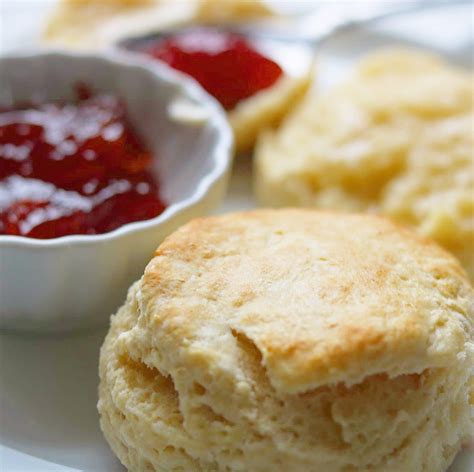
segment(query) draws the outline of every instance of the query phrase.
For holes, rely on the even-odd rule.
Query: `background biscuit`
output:
[[[474,82],[471,74],[451,66],[428,54],[406,50],[387,50],[366,57],[348,81],[322,96],[315,92],[309,95],[276,132],[265,134],[257,145],[254,186],[256,194],[262,204],[270,206],[298,206],[337,209],[347,211],[366,211],[382,213],[397,221],[417,228],[421,233],[434,239],[456,255],[473,279],[474,273]]]

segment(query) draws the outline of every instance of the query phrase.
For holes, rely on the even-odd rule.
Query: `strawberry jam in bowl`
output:
[[[115,96],[106,94],[94,95],[84,86],[77,89],[77,100],[69,103],[52,103],[30,104],[14,109],[0,110],[0,234],[24,236],[43,239],[76,234],[99,234],[111,231],[127,223],[154,218],[164,210],[165,204],[159,196],[159,185],[151,170],[152,156],[128,121],[124,104]]]
[[[207,213],[218,204],[225,192],[232,159],[232,136],[223,110],[201,87],[165,66],[136,55],[111,51],[98,54],[54,53],[25,53],[0,57],[0,329],[33,332],[56,332],[76,330],[107,323],[109,316],[121,302],[130,283],[137,279],[161,240],[190,218]]]

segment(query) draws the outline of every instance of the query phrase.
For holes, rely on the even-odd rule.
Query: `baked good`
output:
[[[261,137],[256,150],[254,188],[259,201],[266,206],[309,206],[350,211],[366,211],[382,213],[401,223],[413,226],[424,235],[434,239],[457,256],[474,280],[474,93],[474,83],[472,74],[448,64],[435,56],[416,51],[399,49],[379,51],[365,58],[351,77],[325,94],[315,91],[308,95],[277,131],[268,133]]]
[[[313,82],[313,73],[312,66],[309,66],[305,74],[295,76],[283,75],[272,87],[261,91],[237,104],[235,108],[228,111],[228,119],[233,131],[236,153],[249,152],[254,146],[258,137],[263,131],[274,128],[279,125],[286,115],[301,101]]]
[[[287,209],[257,211],[194,220],[167,238],[159,247],[141,279],[130,289],[126,303],[111,320],[111,327],[101,350],[99,411],[102,430],[115,453],[130,471],[149,471],[344,472],[348,471],[444,472],[472,429],[473,289],[456,259],[432,242],[376,216]]]
[[[276,13],[267,2],[259,0],[197,0],[196,21],[206,23],[245,22],[265,18],[274,17]]]
[[[258,1],[249,2],[241,0],[187,0],[183,1],[165,0],[61,0],[48,21],[43,36],[46,43],[50,45],[79,49],[99,49],[113,44],[123,38],[142,35],[150,32],[195,22],[218,23],[266,17],[273,15],[273,11]]]

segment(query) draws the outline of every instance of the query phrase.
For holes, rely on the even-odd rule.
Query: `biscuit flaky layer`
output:
[[[473,292],[467,277],[454,258],[435,245],[385,220],[371,216],[334,214],[300,210],[266,210],[197,220],[178,230],[160,246],[141,280],[131,288],[127,302],[112,319],[112,326],[101,352],[100,369],[101,380],[99,408],[103,431],[120,460],[132,470],[275,471],[441,471],[447,467],[472,427],[470,396],[472,353]]]
[[[349,79],[323,94],[317,90],[307,96],[277,131],[266,133],[258,142],[255,160],[255,191],[262,204],[269,206],[296,206],[326,208],[348,211],[368,211],[377,212],[414,227],[422,234],[435,240],[456,255],[474,281],[474,83],[472,74],[425,53],[402,49],[378,51],[364,59]]]

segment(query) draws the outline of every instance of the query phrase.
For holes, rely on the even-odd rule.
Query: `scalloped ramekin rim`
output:
[[[68,57],[97,60],[102,60],[106,63],[111,63],[125,67],[132,67],[146,69],[158,76],[160,80],[179,86],[182,90],[184,95],[205,104],[210,113],[207,119],[218,130],[216,142],[212,150],[214,166],[211,171],[202,178],[191,195],[167,206],[163,212],[154,218],[127,223],[110,232],[94,235],[70,235],[46,239],[37,239],[24,236],[8,235],[0,235],[0,247],[25,247],[32,248],[89,245],[106,242],[158,226],[164,222],[199,203],[219,180],[224,177],[232,165],[233,143],[233,136],[224,111],[215,98],[210,95],[193,79],[181,73],[158,61],[152,61],[140,55],[114,49],[109,49],[96,53],[56,49],[47,49],[11,52],[0,56],[0,62],[5,59],[26,59],[40,56],[47,57]]]

